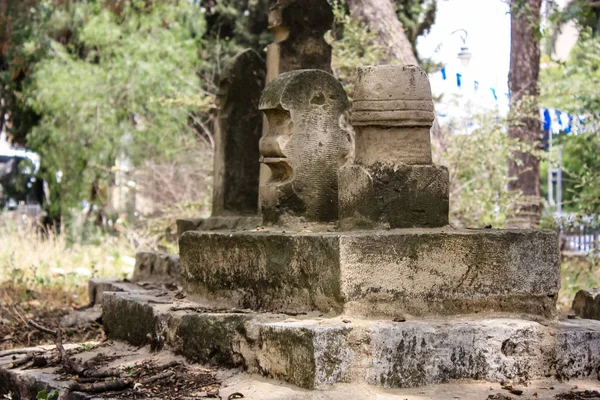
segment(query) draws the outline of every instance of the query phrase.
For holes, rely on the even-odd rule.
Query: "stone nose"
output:
[[[259,141],[259,149],[260,153],[263,158],[286,158],[286,156],[281,149],[281,147],[277,136],[263,136]]]

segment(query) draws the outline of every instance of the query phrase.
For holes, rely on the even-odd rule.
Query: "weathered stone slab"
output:
[[[266,224],[291,225],[309,222],[327,222],[336,221],[338,216],[338,182],[337,169],[345,163],[350,147],[349,137],[340,125],[340,119],[349,107],[347,96],[341,84],[332,75],[320,70],[298,70],[279,75],[264,89],[259,108],[265,113],[269,123],[269,129],[260,141],[261,162],[269,167],[271,174],[270,179],[260,186],[260,197],[263,220]]]
[[[404,316],[450,315],[487,312],[518,312],[550,317],[555,315],[555,303],[560,284],[560,273],[558,239],[554,231],[459,230],[440,228],[425,230],[356,231],[344,233],[326,232],[314,233],[292,232],[239,232],[185,233],[180,240],[180,252],[187,293],[204,301],[223,302],[231,306],[264,311],[304,312],[316,310],[337,313],[343,311],[372,318]]]
[[[404,322],[393,322],[389,320],[363,320],[346,316],[326,318],[236,312],[220,309],[221,313],[197,303],[181,303],[168,297],[137,294],[112,293],[105,297],[105,322],[109,336],[139,345],[138,336],[125,333],[139,328],[131,326],[141,309],[150,316],[139,320],[148,342],[152,338],[162,346],[197,362],[242,367],[251,372],[283,380],[305,388],[321,388],[341,382],[399,388],[418,387],[433,384],[459,381],[467,379],[494,382],[512,381],[521,383],[544,377],[597,379],[600,368],[600,322],[588,320],[547,321],[543,323],[516,318],[468,317],[415,320],[409,319]],[[114,311],[118,302],[120,311]]]
[[[401,164],[394,168],[383,166],[372,166],[368,168],[356,164],[341,167],[338,172],[339,182],[339,196],[340,230],[365,229],[378,229],[428,227],[440,227],[448,225],[449,203],[449,179],[448,170],[444,167],[433,165],[411,165]]]
[[[265,83],[266,63],[254,50],[248,49],[239,53],[226,63],[221,74],[217,96],[218,110],[215,140],[213,195],[212,216],[227,215],[252,215],[258,212],[259,159],[258,143],[262,134],[262,115],[257,106]]]
[[[181,219],[177,221],[178,238],[180,238],[182,234],[188,231],[202,231],[225,230],[252,230],[262,226],[262,217],[258,216],[215,216],[205,219]]]
[[[136,285],[125,281],[123,279],[115,278],[93,278],[88,281],[88,293],[90,301],[90,305],[102,305],[103,294],[106,292],[124,292],[139,291],[143,289]]]
[[[136,282],[145,281],[159,281],[163,283],[179,281],[180,275],[180,271],[179,256],[175,254],[147,251],[141,251],[136,253],[136,259],[132,281]]]
[[[583,318],[593,319],[600,320],[600,289],[585,289],[577,292],[573,302],[572,307],[573,311],[579,316]]]

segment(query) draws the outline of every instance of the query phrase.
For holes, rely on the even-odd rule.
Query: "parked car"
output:
[[[30,205],[41,204],[43,200],[43,183],[36,176],[40,166],[40,157],[35,153],[24,150],[6,149],[0,149],[0,208],[15,209],[21,204]]]

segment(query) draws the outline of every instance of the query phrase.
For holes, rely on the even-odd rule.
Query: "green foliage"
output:
[[[516,151],[533,152],[536,156],[541,156],[530,145],[508,138],[508,127],[510,119],[518,117],[516,115],[502,116],[495,111],[478,112],[468,104],[461,103],[465,112],[463,117],[453,119],[449,125],[453,128],[453,132],[444,131],[439,159],[435,162],[448,166],[450,173],[450,219],[453,226],[468,227],[483,227],[491,224],[495,228],[502,227],[513,212],[522,195],[518,192],[508,190],[508,162]]]
[[[550,22],[555,26],[559,26],[569,21],[574,21],[580,28],[590,28],[594,33],[598,33],[600,30],[600,7],[592,5],[593,0],[571,0],[562,11],[555,0],[549,0],[549,6],[551,11],[550,16]]]
[[[50,185],[52,202],[50,212],[56,216],[89,196],[90,185],[100,186],[109,182],[112,167],[118,157],[127,157],[135,163],[156,156],[168,157],[195,140],[188,123],[191,113],[208,102],[204,95],[199,95],[201,84],[197,74],[199,63],[197,55],[204,29],[202,14],[197,6],[184,2],[162,2],[147,7],[141,13],[136,0],[125,4],[123,11],[118,16],[95,2],[81,2],[72,4],[68,10],[57,6],[51,10],[52,17],[49,29],[62,29],[63,25],[68,26],[73,36],[66,45],[51,39],[48,55],[35,65],[30,83],[25,87],[24,94],[32,108],[42,116],[39,125],[33,128],[27,139],[29,147],[41,155],[43,176]],[[188,99],[183,104],[173,100],[178,98]],[[40,7],[53,8],[49,3],[43,2]]]
[[[583,31],[577,44],[573,49],[569,60],[564,63],[554,63],[541,71],[541,103],[546,107],[557,108],[572,115],[585,117],[584,132],[577,135],[560,135],[556,144],[561,145],[563,150],[562,159],[564,182],[563,197],[566,209],[589,215],[600,213],[600,157],[600,132],[598,128],[600,109],[600,54],[600,37],[593,35],[590,29]]]
[[[348,14],[343,2],[340,0],[333,0],[332,4],[334,12],[334,25],[339,28],[328,34],[326,38],[332,46],[332,67],[334,75],[342,82],[349,96],[352,97],[357,67],[367,65],[377,65],[384,57],[384,49],[374,44],[375,34],[368,29],[365,25],[355,20]]]
[[[57,390],[54,389],[49,391],[47,390],[39,391],[36,397],[37,400],[54,400],[58,399],[59,393]]]
[[[416,48],[417,38],[422,35],[428,33],[435,20],[437,12],[437,0],[397,0],[397,12],[399,19],[402,24],[406,34],[413,47],[413,50],[418,57],[417,49]]]
[[[564,259],[561,264],[561,288],[558,295],[558,306],[565,310],[569,310],[576,293],[580,290],[600,287],[600,264],[596,255],[591,255],[586,258],[573,257]]]

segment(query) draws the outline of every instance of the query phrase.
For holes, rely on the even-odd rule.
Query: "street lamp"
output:
[[[468,36],[468,32],[464,29],[457,29],[449,34],[448,37],[449,37],[457,33],[461,33],[461,39],[463,43],[458,54],[458,57],[462,64],[466,69],[472,57],[472,53],[470,52],[468,47],[466,44],[466,40]],[[434,51],[434,54],[438,52],[441,48],[444,42],[442,41],[436,48]]]

